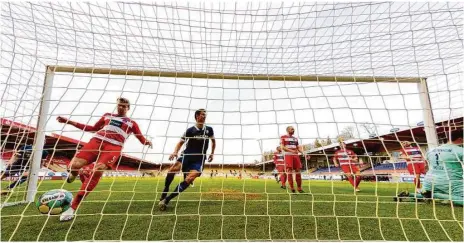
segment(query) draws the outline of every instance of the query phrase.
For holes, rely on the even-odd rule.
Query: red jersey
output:
[[[106,113],[97,121],[94,126],[84,124],[76,123],[76,127],[84,131],[98,132],[93,137],[116,145],[123,146],[125,141],[132,132],[142,144],[146,144],[146,140],[142,134],[136,122],[127,117],[121,117],[116,114]]]
[[[425,163],[425,160],[422,155],[420,148],[416,146],[409,146],[402,149],[401,150],[401,154],[405,157],[406,157],[407,164],[421,163]]]
[[[274,164],[277,165],[284,165],[284,157],[282,153],[276,152],[274,154],[273,161],[274,159]]]
[[[354,159],[358,157],[357,156],[354,152],[354,151],[347,149],[340,149],[336,151],[334,155],[340,165],[355,165]]]
[[[287,135],[283,135],[282,137],[281,135],[281,144],[289,149],[297,150],[299,145],[298,140],[296,137]]]

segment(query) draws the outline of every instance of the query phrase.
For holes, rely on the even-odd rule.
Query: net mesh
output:
[[[142,131],[154,144],[153,149],[146,149],[132,135],[126,143],[119,163],[127,165],[116,171],[107,171],[97,187],[82,203],[75,220],[61,224],[56,216],[40,215],[34,205],[2,208],[2,241],[85,240],[434,240],[462,240],[462,208],[435,202],[427,204],[417,202],[401,203],[391,200],[403,189],[415,190],[412,180],[398,154],[400,141],[409,140],[420,145],[424,155],[427,151],[427,141],[420,127],[424,118],[417,84],[393,80],[399,77],[426,78],[433,116],[438,125],[462,129],[463,104],[462,67],[462,4],[455,2],[379,3],[183,3],[161,4],[135,3],[14,3],[2,3],[1,72],[2,161],[6,162],[27,136],[33,140],[38,124],[40,106],[46,103],[49,107],[45,127],[41,128],[47,135],[45,149],[51,153],[39,174],[38,196],[51,189],[63,188],[75,193],[80,183],[66,184],[66,165],[77,150],[94,135],[58,123],[55,118],[62,116],[86,124],[94,124],[105,112],[115,112],[115,99],[121,96],[132,101],[129,116],[138,123]],[[193,114],[199,107],[208,110],[207,124],[214,128],[217,145],[214,162],[205,164],[203,175],[162,213],[158,209],[158,200],[163,189],[169,156],[185,129],[194,125]],[[293,126],[305,152],[301,157],[304,194],[292,194],[280,188],[272,175],[272,154],[289,124]],[[364,178],[378,178],[373,182],[361,182],[361,193],[356,193],[332,162],[341,135],[357,154]],[[55,72],[50,100],[42,100],[47,65],[84,68],[87,72]],[[198,73],[262,77],[282,76],[281,80],[258,80],[195,78]],[[2,199],[2,203],[20,202],[27,192],[26,182]],[[95,71],[102,68],[119,72],[142,70],[139,75],[103,74]],[[336,77],[371,77],[373,82],[340,82]],[[146,74],[145,72],[193,73],[191,78]],[[285,76],[314,76],[314,81],[286,81]],[[17,178],[17,174],[1,182],[2,190]],[[392,82],[376,82],[377,77],[392,77]],[[183,178],[179,175],[171,185],[171,191]],[[322,82],[320,78],[335,77],[333,82]],[[442,142],[448,135],[438,132],[438,138]]]

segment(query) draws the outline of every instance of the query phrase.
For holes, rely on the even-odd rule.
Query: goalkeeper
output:
[[[445,200],[449,200],[456,205],[463,205],[463,200],[464,196],[463,189],[463,130],[456,130],[451,132],[450,142],[433,149],[427,153],[427,160],[429,163],[429,170],[426,174],[423,185],[424,191],[420,194],[410,194],[407,192],[402,192],[399,196],[399,198],[407,196],[421,199],[422,198],[429,198]]]

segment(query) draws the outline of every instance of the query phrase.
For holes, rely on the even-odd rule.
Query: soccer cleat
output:
[[[407,197],[409,196],[409,192],[407,191],[403,191],[396,197],[394,197],[394,201],[397,201],[402,202],[402,199]]]
[[[158,205],[159,206],[159,210],[161,211],[165,211],[167,207],[167,204],[165,200],[164,199],[160,201]]]
[[[74,209],[70,207],[70,208],[61,214],[60,219],[61,222],[64,222],[72,220],[74,217]]]
[[[304,191],[302,190],[298,190],[299,193],[304,193]]]
[[[2,193],[1,191],[0,196],[8,196],[10,192],[10,190],[8,189],[4,189],[6,190],[2,190]]]
[[[279,188],[283,189],[287,189],[286,186],[282,186]]]
[[[358,188],[355,189],[356,192],[360,192],[361,190]]]
[[[72,183],[76,178],[77,177],[72,174],[70,172],[67,178],[67,183]]]
[[[290,190],[293,192],[291,193],[296,193],[296,190],[294,189]]]

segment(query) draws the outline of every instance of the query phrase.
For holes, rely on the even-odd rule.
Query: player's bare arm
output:
[[[180,149],[184,143],[185,142],[184,140],[180,140],[177,144],[175,148],[173,153],[170,155],[169,160],[172,161],[172,160],[177,159],[178,155],[178,153]]]
[[[216,147],[216,142],[214,137],[209,138],[211,139],[212,145],[211,154],[209,155],[208,162],[212,162],[214,158],[214,155]]]
[[[60,123],[68,124],[73,126],[81,130],[85,131],[94,132],[98,131],[102,128],[104,124],[104,120],[103,117],[101,118],[100,119],[94,126],[90,125],[83,124],[73,121],[70,120],[61,116],[58,116],[56,120]]]

